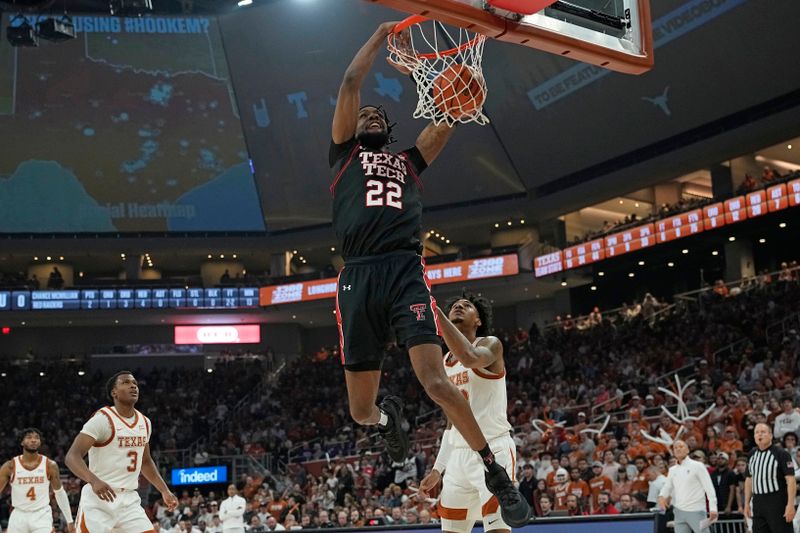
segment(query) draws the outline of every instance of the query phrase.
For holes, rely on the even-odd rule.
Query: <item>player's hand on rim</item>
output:
[[[101,480],[98,479],[91,483],[92,490],[101,500],[109,502],[113,502],[117,496],[114,491],[108,484]]]
[[[167,510],[172,511],[176,509],[179,503],[177,497],[171,491],[167,490],[161,494],[163,500]]]

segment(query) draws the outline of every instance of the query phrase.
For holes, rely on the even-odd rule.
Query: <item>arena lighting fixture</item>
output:
[[[71,18],[66,13],[59,18],[51,17],[36,24],[36,34],[43,39],[53,42],[64,42],[76,38],[75,26]]]
[[[51,259],[51,256],[47,256],[46,259],[48,261],[52,260]]]
[[[521,219],[520,222],[520,224],[525,224],[525,220],[523,219]]]
[[[208,254],[207,257],[208,259],[212,259],[212,254]]]
[[[211,374],[212,372],[213,374],[213,368],[208,368],[207,371],[207,373]]]
[[[716,256],[720,253],[716,250],[713,250],[712,253],[713,256]]]
[[[109,11],[112,16],[133,16],[140,17],[153,11],[153,4],[152,0],[110,0],[109,5]]]
[[[39,260],[38,256],[34,256],[34,261],[38,261]]]
[[[604,271],[599,271],[598,274],[598,276],[602,276],[601,277],[605,275]]]
[[[508,221],[507,224],[508,226],[512,226],[512,221]]]
[[[631,278],[635,277],[635,273],[631,272],[629,274],[628,272],[628,277]]]
[[[495,223],[494,226],[495,228],[499,228],[499,223]]]
[[[45,376],[45,372],[41,371],[40,370],[39,375],[40,377],[44,377]]]
[[[248,6],[253,4],[253,0],[240,0],[236,3],[239,7],[243,7]]]
[[[78,376],[83,376],[85,375],[85,371],[81,370],[77,372]]]
[[[450,242],[450,239],[446,239],[446,244],[450,244],[451,240]]]
[[[237,259],[237,254],[233,254],[232,257],[233,259]]]
[[[335,247],[331,247],[330,251],[333,252],[335,252]]]
[[[567,284],[568,284],[566,279],[564,277],[561,282],[561,286],[567,286]]]
[[[779,225],[779,228],[786,228],[787,224],[785,222],[781,222]]]
[[[643,266],[645,265],[645,261],[644,260],[640,260],[639,262],[638,260],[638,264],[639,266]]]
[[[683,249],[682,252],[682,254],[688,254],[689,252],[689,250],[687,249]]]
[[[64,257],[63,256],[59,256],[59,260],[62,261],[64,260]]]
[[[598,288],[594,285],[593,284],[590,288],[591,291],[596,291],[597,289]]]
[[[674,262],[668,262],[667,265],[669,267],[674,267],[675,263],[674,265]]]
[[[624,204],[624,201],[623,200],[619,200],[619,204],[622,205]]]
[[[733,242],[737,239],[736,238],[735,236],[731,236],[727,239],[731,242]]]
[[[787,147],[787,149],[791,150],[792,148],[792,144],[788,144]]]
[[[764,238],[760,238],[759,241],[759,243],[764,244],[766,241],[766,239]]]
[[[20,13],[13,18],[7,28],[7,38],[12,47],[39,47],[39,40],[34,27]]]

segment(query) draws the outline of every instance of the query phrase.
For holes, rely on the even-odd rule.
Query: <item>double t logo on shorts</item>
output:
[[[412,312],[416,314],[417,321],[424,321],[426,313],[427,305],[425,304],[413,304],[409,306],[409,307]]]

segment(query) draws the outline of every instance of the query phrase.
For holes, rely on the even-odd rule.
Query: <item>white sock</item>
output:
[[[388,415],[382,411],[379,410],[380,414],[380,418],[378,422],[379,427],[380,426],[385,427],[388,425]]]

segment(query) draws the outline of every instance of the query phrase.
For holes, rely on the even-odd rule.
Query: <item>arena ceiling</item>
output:
[[[656,32],[656,69],[639,77],[608,73],[533,50],[490,41],[483,65],[490,91],[486,106],[491,125],[461,127],[440,159],[425,174],[425,226],[440,229],[464,244],[487,243],[495,221],[513,218],[535,223],[690,172],[800,135],[800,78],[789,23],[800,18],[800,4],[793,2],[770,3],[728,2],[701,14],[690,11],[685,0],[666,0],[653,3]],[[250,253],[258,264],[268,264],[269,254],[302,246],[324,258],[332,242],[326,158],[331,111],[330,99],[352,54],[380,22],[399,15],[361,0],[301,3],[290,0],[274,0],[243,9],[221,0],[154,0],[158,14],[218,13],[268,233],[257,236],[226,234],[169,237],[144,234],[51,240],[46,246],[111,264],[121,251],[136,248],[178,263],[200,260],[208,253]],[[409,118],[415,100],[410,80],[392,80],[393,71],[380,63],[365,90],[398,121],[398,146],[410,145],[423,124]],[[40,239],[15,240],[8,241],[6,261],[25,261],[45,247]],[[106,15],[108,0],[65,0],[69,10]],[[263,101],[270,105],[270,127],[260,127],[252,110]],[[305,92],[308,116],[302,117],[287,95]],[[57,8],[62,2],[24,0],[15,3],[36,9]],[[769,39],[742,39],[741,35],[771,35]]]

